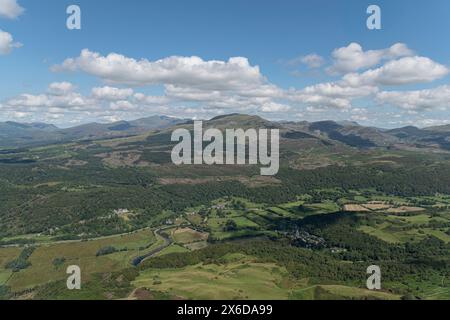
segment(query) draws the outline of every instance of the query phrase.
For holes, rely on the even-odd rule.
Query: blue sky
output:
[[[450,46],[448,35],[450,28],[450,2],[446,0],[420,1],[394,1],[334,0],[305,1],[197,0],[185,1],[103,0],[87,1],[39,0],[0,0],[0,68],[0,120],[31,121],[44,121],[66,126],[91,121],[103,122],[159,114],[198,118],[206,118],[220,114],[238,112],[257,114],[270,119],[300,120],[343,119],[384,127],[395,127],[411,124],[425,126],[450,122],[450,88],[449,84]],[[81,9],[82,30],[67,30],[66,25],[66,7],[76,3]],[[368,30],[366,9],[371,4],[379,5],[382,13],[382,30]],[[14,11],[11,6],[15,4],[25,10]],[[140,67],[140,75],[133,71]],[[103,63],[109,64],[105,72]],[[241,60],[231,61],[232,56]]]

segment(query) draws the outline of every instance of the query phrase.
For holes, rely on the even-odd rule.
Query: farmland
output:
[[[391,198],[379,193],[360,195],[360,191],[343,192],[335,189],[321,190],[317,193],[333,195],[318,202],[313,195],[298,195],[297,200],[273,206],[253,202],[243,198],[226,197],[214,200],[208,205],[186,208],[184,212],[164,227],[161,232],[172,242],[144,260],[143,265],[158,257],[170,257],[203,250],[213,244],[233,239],[244,242],[259,238],[288,239],[295,245],[298,241],[298,230],[310,230],[309,221],[320,217],[340,215],[357,218],[357,230],[392,245],[421,243],[431,236],[448,245],[450,241],[449,231],[450,215],[442,196],[436,196],[434,204],[429,197]],[[355,288],[351,282],[341,281],[339,285],[322,280],[312,280],[306,274],[293,276],[289,270],[276,262],[266,262],[257,257],[237,252],[226,254],[214,263],[201,263],[180,268],[145,268],[134,276],[128,287],[146,291],[151,296],[159,292],[169,296],[190,299],[216,298],[225,299],[280,299],[353,298],[396,299],[400,298],[399,284],[392,282],[391,291],[377,293],[367,292],[360,286]],[[57,283],[63,284],[66,277],[65,270],[68,265],[79,265],[83,271],[83,280],[90,285],[96,282],[101,274],[119,273],[131,268],[133,259],[152,251],[163,243],[152,227],[118,236],[108,236],[95,239],[53,241],[49,238],[43,238],[36,242],[34,251],[28,259],[30,266],[17,272],[3,268],[0,272],[2,283],[19,297],[30,292],[38,296]],[[19,247],[0,248],[1,266],[17,257],[23,249]],[[450,293],[443,287],[437,289],[430,284],[420,283],[420,286],[432,286],[425,292],[435,298],[444,297]],[[318,251],[326,255],[334,245],[331,239],[330,244]],[[113,252],[99,256],[99,251],[106,247],[114,248]],[[401,212],[393,212],[391,208],[402,208]],[[425,201],[427,204],[420,207],[412,207]],[[347,210],[361,207],[361,210]],[[29,235],[30,239],[40,237]],[[416,210],[404,210],[410,207]]]

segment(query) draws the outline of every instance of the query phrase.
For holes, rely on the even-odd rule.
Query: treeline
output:
[[[382,268],[384,281],[390,281],[410,283],[411,277],[425,281],[439,274],[445,274],[445,270],[435,270],[431,266],[419,264],[411,264],[406,261],[396,260],[388,261],[376,260],[364,261],[342,262],[338,256],[333,256],[323,251],[315,251],[291,246],[284,241],[256,240],[239,242],[214,244],[204,249],[187,253],[175,253],[153,258],[144,262],[139,268],[143,270],[150,268],[162,269],[169,268],[180,268],[201,263],[208,264],[226,264],[225,255],[229,253],[239,253],[258,258],[259,262],[275,263],[287,269],[291,276],[300,279],[308,277],[311,283],[334,283],[349,284],[364,287],[367,277],[366,270],[369,265],[376,264]]]
[[[187,253],[176,253],[153,258],[146,261],[140,266],[141,271],[150,268],[164,269],[167,268],[179,268],[200,263],[209,264],[224,264],[227,262],[222,258],[229,253],[239,253],[244,254],[258,258],[260,262],[276,263],[285,267],[294,276],[301,278],[306,276],[308,277],[331,281],[344,281],[352,279],[361,278],[363,269],[355,265],[346,266],[337,260],[326,256],[326,255],[301,248],[289,246],[287,242],[276,242],[268,240],[260,240],[256,241],[246,241],[216,244],[211,245],[204,249]]]
[[[420,165],[421,166],[394,167],[387,165],[355,166],[349,167],[340,167],[336,166],[321,168],[315,170],[305,171],[301,171],[285,168],[280,170],[279,176],[286,185],[288,190],[297,194],[307,193],[309,190],[323,188],[341,188],[345,190],[356,189],[373,188],[378,191],[393,195],[408,196],[433,195],[437,193],[450,194],[450,165],[446,164],[437,164],[432,166]]]

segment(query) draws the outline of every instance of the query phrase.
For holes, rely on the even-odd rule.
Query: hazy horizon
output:
[[[394,129],[411,126],[423,129],[434,127],[450,125],[450,122],[441,124],[442,125],[421,126],[409,125],[393,127],[389,127],[364,125],[357,121],[351,120],[340,120],[326,119],[314,121],[302,120],[291,120],[287,119],[273,120],[267,119],[263,116],[252,114],[232,113],[214,116],[209,118],[198,119],[194,118],[178,118],[174,116],[167,115],[161,114],[153,114],[137,118],[125,119],[121,119],[113,121],[105,122],[96,121],[86,122],[81,122],[77,124],[67,125],[58,125],[51,122],[34,121],[32,122],[24,122],[12,120],[8,120],[2,121],[4,123],[11,122],[28,125],[35,124],[41,124],[52,125],[60,129],[66,129],[85,125],[94,124],[112,124],[123,121],[127,122],[131,122],[136,121],[142,119],[154,117],[166,117],[181,120],[191,121],[198,120],[205,121],[209,121],[216,117],[221,116],[241,115],[254,116],[259,116],[264,119],[274,122],[295,122],[297,123],[305,121],[308,122],[321,122],[332,121],[338,123],[345,123],[343,122],[353,123],[360,126],[367,127],[375,127],[379,129],[383,129],[387,130]]]

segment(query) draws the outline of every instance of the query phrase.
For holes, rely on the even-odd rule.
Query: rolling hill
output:
[[[48,144],[82,140],[99,139],[115,137],[136,135],[146,131],[163,129],[186,121],[187,120],[173,118],[164,116],[154,116],[131,121],[120,121],[112,123],[103,124],[97,123],[91,123],[69,128],[61,129],[51,124],[39,123],[29,123],[31,124],[12,122],[8,122],[0,123],[0,148],[23,147]]]

